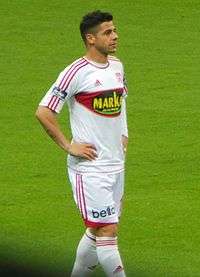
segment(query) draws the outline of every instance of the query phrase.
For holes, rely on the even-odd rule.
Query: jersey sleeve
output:
[[[122,67],[123,81],[123,97],[127,97],[128,95],[128,90],[127,81],[124,70],[123,64],[122,63]]]
[[[127,81],[124,73],[123,77],[123,81],[124,87],[123,96],[126,97],[128,96],[128,90]]]
[[[121,116],[122,128],[122,135],[126,136],[127,138],[128,136],[128,131],[127,120],[126,103],[126,98],[128,95],[127,81],[125,75],[123,66],[122,64],[123,78],[123,93],[122,97],[123,95],[122,104]]]
[[[53,111],[57,112],[55,113],[59,113],[62,109],[65,102],[71,97],[76,94],[77,90],[77,75],[75,76],[71,75],[73,74],[68,73],[70,68],[68,66],[65,70],[60,73],[57,79],[47,92],[46,94],[41,101],[39,105],[47,107]]]
[[[126,105],[126,101],[125,97],[123,97],[122,102],[121,118],[122,128],[122,135],[123,135],[127,137],[128,137],[128,131],[127,120]]]

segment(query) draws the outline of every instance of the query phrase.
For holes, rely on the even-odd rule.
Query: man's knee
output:
[[[109,224],[107,225],[93,229],[92,228],[91,232],[98,237],[113,237],[117,236],[118,225],[116,224]]]

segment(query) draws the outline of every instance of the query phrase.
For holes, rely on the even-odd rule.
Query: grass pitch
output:
[[[84,54],[84,48],[80,38],[78,27],[81,16],[90,10],[99,9],[111,11],[114,16],[120,38],[119,50],[117,54],[124,63],[129,86],[128,109],[129,133],[130,137],[127,157],[126,190],[123,215],[121,220],[119,242],[122,255],[128,276],[155,277],[187,277],[200,276],[200,232],[199,208],[200,194],[200,161],[199,157],[200,111],[199,51],[200,5],[198,0],[182,1],[177,0],[109,1],[62,1],[32,0],[12,1],[1,2],[1,102],[1,165],[0,237],[1,275],[6,277],[6,269],[13,276],[65,276],[71,269],[77,244],[83,231],[83,225],[72,199],[71,190],[65,172],[65,156],[44,133],[34,117],[34,113],[41,98],[62,69],[76,58]],[[70,136],[67,111],[63,111],[60,116],[60,122],[65,133]],[[100,269],[96,274],[103,277]]]

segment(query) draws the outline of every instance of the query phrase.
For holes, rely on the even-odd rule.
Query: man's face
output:
[[[115,26],[114,26],[112,21],[108,21],[110,22],[104,22],[98,26],[95,28],[97,28],[95,33],[94,34],[90,34],[89,44],[94,46],[99,52],[105,55],[107,55],[115,52],[117,47],[117,43],[118,35],[117,35]]]

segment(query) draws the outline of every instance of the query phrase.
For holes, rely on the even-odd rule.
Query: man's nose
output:
[[[113,39],[116,40],[118,39],[118,37],[117,33],[113,32]]]

